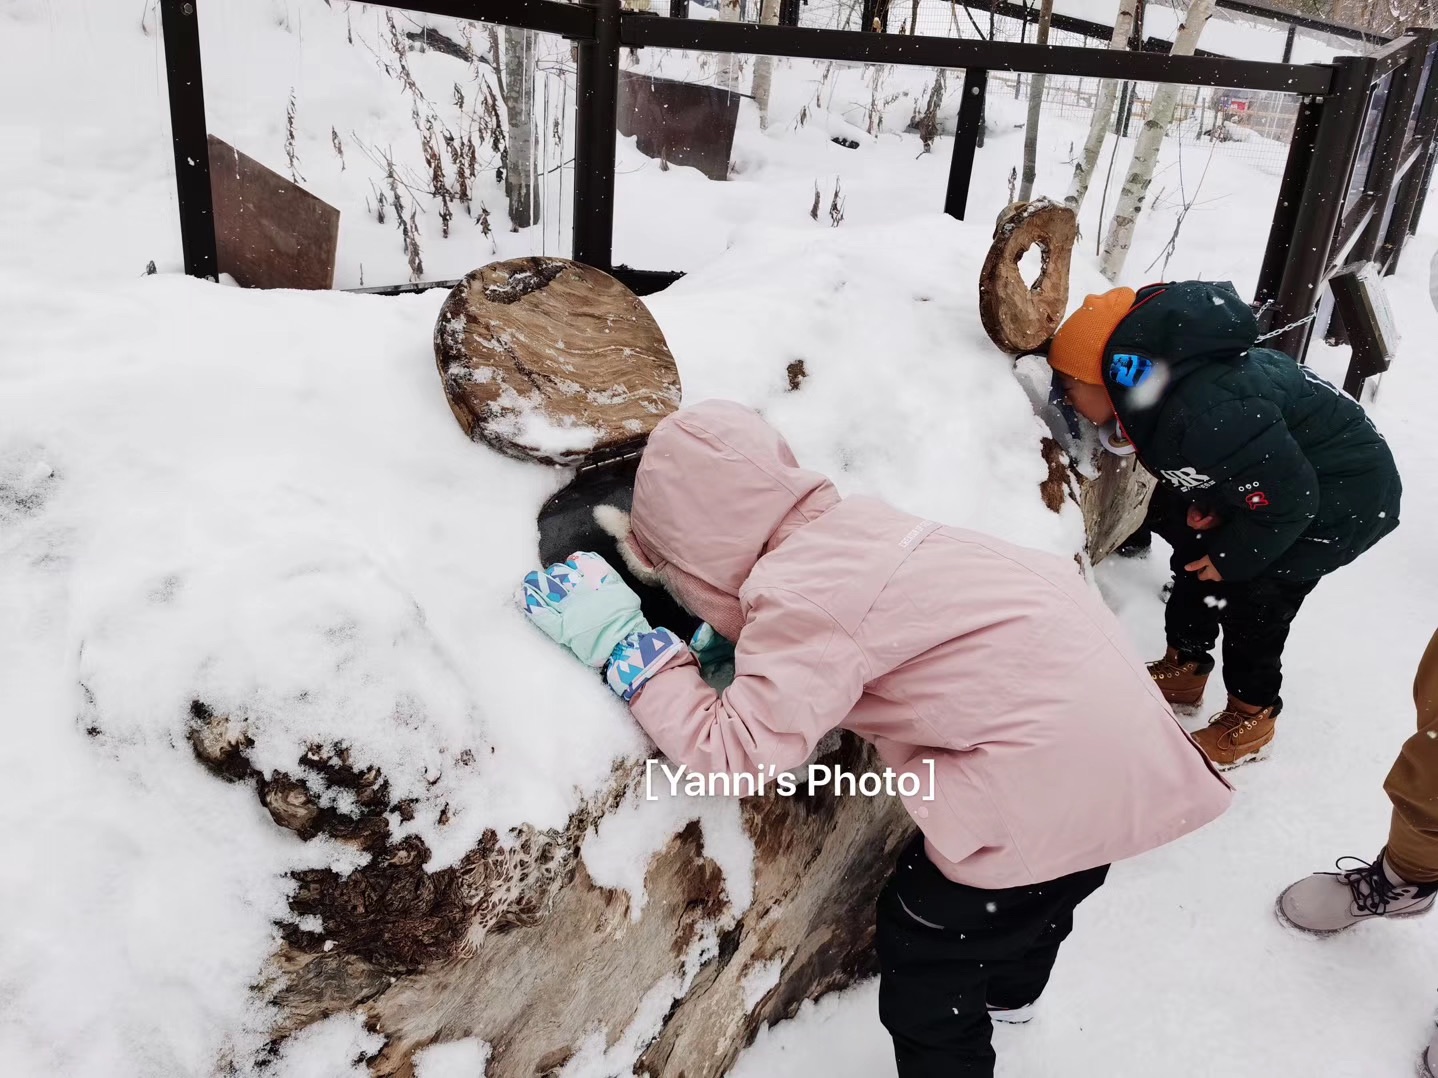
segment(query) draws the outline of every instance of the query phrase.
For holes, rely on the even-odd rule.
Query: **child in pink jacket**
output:
[[[720,694],[707,685],[692,651],[670,632],[645,624],[635,595],[597,556],[582,554],[526,578],[525,602],[532,619],[605,676],[664,754],[692,770],[720,774],[802,766],[828,731],[843,727],[869,740],[916,794],[901,797],[918,828],[879,900],[880,1018],[893,1037],[900,1078],[992,1076],[991,1014],[1021,1020],[1042,991],[1078,904],[1101,885],[1110,863],[1164,845],[1222,814],[1232,793],[1177,723],[1119,625],[1067,560],[905,514],[869,496],[841,498],[828,478],[800,467],[783,439],[754,412],[732,402],[712,401],[680,411],[658,424],[642,456],[621,551],[638,577],[659,584],[734,646],[734,681]]]

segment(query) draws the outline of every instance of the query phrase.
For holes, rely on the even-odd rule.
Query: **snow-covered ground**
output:
[[[247,1069],[265,1021],[250,999],[285,913],[287,870],[352,862],[353,854],[275,829],[248,787],[222,784],[195,765],[183,736],[193,698],[249,717],[260,766],[287,766],[310,738],[344,738],[420,804],[411,824],[445,865],[488,827],[561,824],[579,798],[603,786],[612,760],[644,751],[642,735],[600,686],[520,624],[510,591],[534,558],[534,512],[565,474],[503,459],[463,439],[441,396],[428,338],[443,293],[396,298],[241,291],[180,278],[163,63],[152,6],[9,0],[0,6],[0,191],[0,779],[9,813],[0,866],[0,1075],[116,1078],[208,1075],[227,1060]],[[688,269],[692,276],[649,302],[679,362],[688,400],[728,395],[764,408],[805,462],[916,511],[1060,552],[1078,547],[1080,522],[1040,506],[1039,422],[977,322],[974,282],[1022,140],[1016,103],[995,99],[966,224],[940,216],[951,142],[926,155],[904,126],[932,74],[794,63],[777,64],[769,131],[744,102],[731,183],[657,165],[620,140],[616,256],[638,267]],[[1378,925],[1323,944],[1282,931],[1270,914],[1279,887],[1343,853],[1373,854],[1385,831],[1381,777],[1411,721],[1407,682],[1438,611],[1438,496],[1428,408],[1438,381],[1421,348],[1438,330],[1427,290],[1438,222],[1414,241],[1392,294],[1407,344],[1372,408],[1408,481],[1404,526],[1373,553],[1320,586],[1293,632],[1283,727],[1273,760],[1235,775],[1243,796],[1223,820],[1183,843],[1121,867],[1085,910],[1037,1021],[999,1034],[1000,1074],[1098,1076],[1403,1075],[1423,1038],[1438,982],[1438,939],[1431,924]],[[410,100],[378,65],[384,25],[373,9],[318,0],[206,0],[202,8],[212,129],[282,170],[286,103],[295,88],[298,161],[309,185],[344,211],[339,285],[405,279],[397,231],[365,210],[378,174],[358,146],[390,147],[407,169],[420,167]],[[1126,276],[1134,284],[1158,275],[1180,203],[1209,167],[1165,275],[1228,278],[1252,290],[1278,176],[1191,143],[1169,152]],[[893,1070],[870,984],[823,1002],[761,1037],[735,1074],[884,1075]],[[441,241],[432,201],[421,202],[427,277],[455,276],[497,255],[567,250],[568,133],[559,131],[541,226],[510,233],[493,173],[479,177],[474,198],[492,211],[491,237],[465,215]],[[376,1039],[347,1017],[295,1037],[269,1072],[287,1078],[347,1075]],[[1101,567],[1100,585],[1147,650],[1161,648],[1158,559]],[[1044,124],[1040,192],[1061,193],[1082,128],[1053,117]],[[704,806],[706,841],[727,835],[726,884],[742,900],[745,863],[733,805]],[[485,1046],[467,1041],[422,1055],[419,1078],[476,1074]],[[435,52],[410,55],[416,78],[440,101],[465,67]],[[635,886],[633,832],[591,851],[618,886]],[[573,99],[562,49],[540,50],[553,118]],[[1089,199],[1074,292],[1103,288],[1091,254],[1100,216]],[[694,76],[700,62],[674,53],[635,61]],[[670,805],[643,824],[661,838],[676,820]],[[800,358],[809,377],[789,394],[785,368]],[[826,212],[838,182],[845,220],[831,228]],[[1319,368],[1338,377],[1344,357],[1322,353]],[[867,131],[876,93],[884,129]]]

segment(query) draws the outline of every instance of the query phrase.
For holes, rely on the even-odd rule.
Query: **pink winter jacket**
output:
[[[658,672],[630,705],[637,720],[670,759],[702,773],[800,767],[826,732],[843,726],[873,743],[887,767],[920,775],[920,794],[901,799],[927,840],[927,854],[948,878],[988,890],[1040,882],[1143,853],[1193,831],[1223,813],[1232,793],[1176,721],[1114,617],[1067,560],[905,514],[872,497],[841,498],[827,478],[799,467],[784,440],[755,413],[731,402],[713,401],[680,411],[658,424],[644,453],[634,488],[630,544],[654,565],[696,578],[721,601],[690,608],[713,623],[739,619],[733,684],[716,696],[687,653]],[[935,760],[935,799],[928,795],[927,759]]]

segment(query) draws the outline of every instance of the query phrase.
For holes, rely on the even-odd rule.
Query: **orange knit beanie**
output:
[[[1119,287],[1102,294],[1087,296],[1080,308],[1072,313],[1061,325],[1053,338],[1048,351],[1048,362],[1053,369],[1085,383],[1103,385],[1102,363],[1105,346],[1123,318],[1129,313],[1136,300],[1136,294],[1131,288]]]

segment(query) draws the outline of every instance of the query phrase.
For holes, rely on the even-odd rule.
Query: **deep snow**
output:
[[[287,766],[311,736],[343,737],[421,804],[413,825],[447,864],[487,826],[554,825],[607,779],[611,760],[644,752],[643,736],[601,686],[521,624],[510,593],[533,559],[535,510],[566,474],[504,459],[463,439],[442,399],[428,339],[443,293],[397,298],[249,292],[180,279],[162,57],[149,8],[12,0],[0,10],[0,35],[15,43],[0,82],[0,612],[0,775],[10,812],[0,876],[0,1073],[19,1076],[195,1076],[228,1059],[247,1067],[264,1021],[249,999],[284,912],[287,869],[354,862],[346,851],[277,831],[247,788],[222,784],[196,767],[181,736],[193,697],[248,716],[264,766]],[[769,132],[744,104],[732,183],[656,166],[621,139],[616,256],[640,266],[694,271],[650,304],[679,362],[687,400],[729,395],[763,408],[807,463],[922,514],[1065,553],[1080,545],[1077,514],[1051,515],[1037,501],[1039,421],[977,323],[973,284],[1022,139],[1013,102],[995,101],[966,225],[939,216],[950,142],[920,156],[917,137],[899,134],[931,72],[888,74],[884,134],[866,134],[867,71],[779,63]],[[1123,866],[1084,911],[1039,1020],[998,1034],[1001,1074],[1225,1076],[1404,1074],[1423,1039],[1438,971],[1431,925],[1374,926],[1322,944],[1280,930],[1269,910],[1280,886],[1344,853],[1373,854],[1385,833],[1381,777],[1412,719],[1406,684],[1433,624],[1438,575],[1429,552],[1438,512],[1427,410],[1438,384],[1420,349],[1438,330],[1426,290],[1437,225],[1409,252],[1392,296],[1408,344],[1373,408],[1409,484],[1402,529],[1317,591],[1289,646],[1288,707],[1273,760],[1236,774],[1243,797],[1223,821],[1179,845]],[[347,35],[341,3],[209,0],[201,7],[213,129],[280,168],[286,98],[297,87],[299,160],[310,185],[345,210],[340,285],[405,277],[395,226],[365,216],[366,161],[325,158],[332,127],[416,162],[409,102]],[[1252,287],[1278,179],[1218,150],[1168,270]],[[881,1075],[893,1071],[870,985],[821,1003],[760,1038],[735,1074]],[[583,852],[596,874],[637,893],[642,859],[688,818],[700,817],[736,906],[747,901],[748,853],[732,802],[641,804],[609,819]],[[493,239],[464,218],[445,242],[425,214],[427,277],[454,276],[494,256],[567,248],[564,220],[512,234],[492,182]],[[300,1078],[351,1074],[376,1039],[342,1016],[291,1040],[271,1073]],[[1102,566],[1098,582],[1147,651],[1160,648],[1159,561]],[[1127,277],[1139,283],[1172,230],[1179,155],[1172,147]],[[1040,190],[1062,194],[1079,126],[1046,119]],[[669,1006],[663,991],[614,1048],[591,1044],[574,1067],[612,1070]],[[419,1078],[477,1073],[486,1048],[472,1041],[424,1053]],[[1103,287],[1090,254],[1098,200],[1089,200],[1073,295]],[[444,94],[457,62],[434,53],[412,57],[417,78]],[[836,179],[847,201],[839,228],[807,215],[817,182],[826,208]],[[1190,192],[1208,150],[1183,146],[1183,173]],[[558,169],[545,205],[562,208],[571,181]],[[546,78],[557,116],[565,82],[562,59]],[[787,392],[786,367],[801,358],[809,375],[798,393]],[[692,56],[640,58],[694,75]],[[374,10],[351,6],[356,30],[374,29]],[[1323,354],[1319,368],[1337,378],[1343,356]]]

